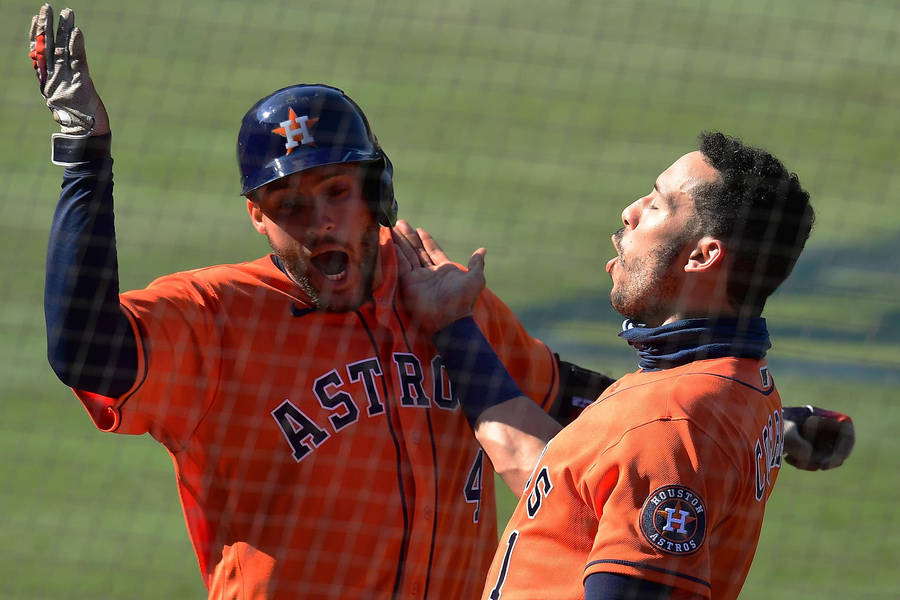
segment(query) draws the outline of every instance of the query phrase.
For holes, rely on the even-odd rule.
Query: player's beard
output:
[[[366,229],[362,236],[358,254],[358,267],[360,274],[360,284],[351,300],[341,300],[333,298],[313,285],[308,275],[309,270],[313,268],[299,246],[279,249],[269,240],[270,245],[291,278],[309,298],[311,304],[319,310],[330,312],[344,312],[354,310],[371,297],[379,250],[379,224],[376,222]],[[351,255],[348,260],[353,261],[355,257]]]
[[[676,274],[673,267],[684,249],[685,239],[677,239],[653,248],[644,256],[628,259],[619,252],[619,267],[622,273],[616,281],[610,294],[610,301],[614,309],[628,319],[650,326],[659,326],[676,311],[682,287],[681,281]],[[615,248],[620,249],[621,230],[616,237]]]

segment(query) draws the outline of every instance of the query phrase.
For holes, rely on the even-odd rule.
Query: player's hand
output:
[[[473,307],[485,284],[484,271],[485,248],[478,249],[471,257],[468,264],[468,270],[464,270],[449,259],[434,239],[423,229],[413,229],[405,220],[399,220],[392,230],[395,246],[397,250],[401,290],[406,306],[419,329],[430,335],[460,318],[472,314]]]
[[[83,34],[74,24],[74,12],[66,8],[61,11],[55,36],[53,8],[48,4],[44,4],[32,20],[30,32],[30,55],[41,92],[55,120],[61,127],[62,135],[74,137],[100,136],[109,132],[109,120],[105,107],[96,91],[88,70]]]
[[[784,439],[785,461],[796,468],[810,471],[830,469],[840,466],[851,453],[855,440],[855,433],[852,420],[848,415],[811,406],[783,407],[784,421]]]

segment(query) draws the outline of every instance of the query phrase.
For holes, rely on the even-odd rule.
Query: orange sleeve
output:
[[[530,336],[514,313],[494,294],[485,287],[475,306],[474,312],[475,320],[499,357],[524,394],[540,405],[546,412],[550,409],[558,393],[559,379],[558,366],[555,356],[548,346],[536,338]]]
[[[585,480],[591,488],[584,491],[597,516],[598,527],[583,576],[599,572],[611,572],[633,576],[675,587],[686,592],[708,597],[710,592],[710,527],[727,511],[731,492],[738,485],[733,466],[708,437],[688,420],[654,420],[632,429],[604,453],[591,474]]]
[[[130,291],[120,295],[120,302],[132,323],[139,346],[138,375],[134,388],[118,399],[110,399],[76,391],[97,425],[103,430],[132,434],[149,433],[172,449],[177,450],[181,442],[189,436],[211,402],[218,382],[222,348],[220,332],[216,325],[215,295],[209,286],[187,273],[178,273],[158,279],[142,290]]]

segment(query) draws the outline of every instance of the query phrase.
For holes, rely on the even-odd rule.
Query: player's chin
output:
[[[368,299],[362,293],[342,294],[338,294],[320,293],[317,303],[317,309],[327,312],[350,312],[356,310]]]
[[[311,273],[311,282],[317,291],[318,297],[317,305],[319,309],[331,312],[343,312],[355,310],[366,300],[369,295],[364,280],[356,269],[351,269],[340,278],[324,275],[318,272]]]
[[[610,303],[614,310],[626,318],[641,322],[640,316],[642,312],[642,306],[629,295],[626,290],[614,286],[610,294]]]

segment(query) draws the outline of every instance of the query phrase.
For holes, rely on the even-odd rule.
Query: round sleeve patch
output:
[[[705,538],[706,526],[706,513],[704,500],[690,488],[679,485],[668,485],[656,489],[649,495],[642,508],[640,518],[640,529],[647,540],[660,551],[676,555],[685,555],[692,554],[700,548]]]

